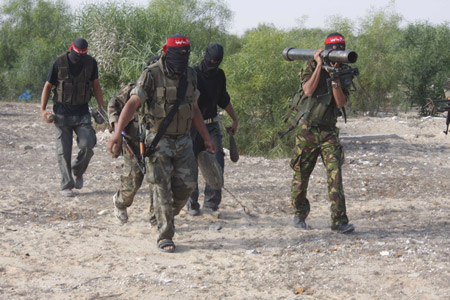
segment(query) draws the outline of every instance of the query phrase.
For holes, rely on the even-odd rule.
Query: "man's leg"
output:
[[[121,176],[121,185],[119,189],[116,194],[116,200],[115,205],[120,209],[125,209],[131,206],[133,202],[135,196],[140,187],[141,187],[144,176],[138,166],[137,163],[131,155],[125,150],[124,157],[124,165],[123,172]]]
[[[56,125],[56,150],[58,163],[62,178],[60,186],[61,186],[61,190],[71,189],[74,187],[74,183],[71,170],[71,159],[73,140],[73,132],[72,127],[68,126],[60,126]]]
[[[198,170],[197,173],[195,180],[196,183],[194,189],[188,198],[186,206],[187,210],[187,213],[193,216],[196,216],[200,215],[200,205],[198,202],[199,194],[199,190],[197,182],[198,182]],[[196,130],[194,126],[192,126],[191,131],[191,135],[193,151],[195,158],[200,151],[204,150],[204,147],[203,140]],[[198,169],[198,167],[196,164],[196,168]]]
[[[310,211],[310,205],[307,197],[307,190],[310,176],[315,166],[319,154],[319,150],[317,147],[318,141],[315,135],[315,129],[310,128],[302,124],[301,133],[296,136],[296,145],[294,149],[294,156],[290,163],[290,165],[294,172],[291,189],[291,197],[295,215],[294,222],[304,222]],[[305,226],[300,226],[306,228],[306,223]]]
[[[158,241],[165,240],[171,240],[174,235],[173,205],[171,181],[174,167],[172,162],[174,155],[175,142],[169,138],[163,137],[160,141],[156,152],[146,159],[147,172],[145,178],[151,185],[151,189],[153,196],[154,211],[157,223],[157,227],[159,234]]]
[[[327,171],[328,192],[331,205],[331,226],[335,226],[339,224],[348,224],[349,220],[346,214],[346,209],[344,192],[342,180],[342,165],[344,161],[344,156],[343,149],[339,142],[337,128],[336,131],[323,132],[324,135],[321,154],[322,159]]]
[[[224,157],[225,155],[223,149],[222,138],[222,134],[220,130],[220,124],[217,122],[211,124],[207,124],[207,128],[209,132],[211,138],[216,147],[215,157],[217,161],[221,167],[222,171],[222,177],[224,172]],[[205,188],[205,194],[204,203],[203,207],[211,209],[215,212],[219,207],[220,202],[221,204],[222,194],[222,189],[214,189],[206,183]]]
[[[79,178],[82,177],[85,172],[94,153],[93,149],[96,144],[96,135],[94,130],[91,124],[90,115],[85,115],[80,117],[80,125],[73,127],[77,135],[77,140],[78,148],[80,149],[74,162],[72,165],[72,168],[74,176]]]
[[[134,198],[142,183],[144,177],[136,162],[132,156],[126,151],[124,151],[124,167],[123,172],[121,176],[121,184],[120,188],[113,197],[115,208],[115,215],[120,221],[125,222],[128,220],[128,217],[126,209],[132,205]]]
[[[177,142],[177,153],[173,160],[174,166],[174,171],[171,183],[173,196],[173,212],[174,216],[178,215],[196,186],[197,186],[198,169],[192,147],[192,142],[190,138],[186,137],[187,138],[180,138]]]

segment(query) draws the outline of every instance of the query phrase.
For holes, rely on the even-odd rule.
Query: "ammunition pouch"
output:
[[[91,81],[91,77],[93,70],[93,58],[88,55],[85,56],[82,70],[79,75],[75,77],[70,73],[67,53],[59,56],[57,60],[58,68],[58,75],[57,73],[58,82],[54,89],[54,101],[57,102],[70,105],[80,105],[88,103],[93,94],[93,82]]]

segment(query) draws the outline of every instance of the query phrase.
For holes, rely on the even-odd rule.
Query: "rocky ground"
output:
[[[290,204],[290,184],[292,173],[288,165],[289,159],[270,159],[242,156],[236,164],[226,159],[225,184],[220,220],[207,216],[191,217],[183,211],[176,219],[177,232],[175,236],[176,252],[172,254],[161,253],[156,247],[157,232],[148,223],[148,199],[146,187],[139,192],[129,212],[129,222],[121,226],[113,215],[112,196],[116,190],[123,160],[113,158],[105,151],[109,132],[99,131],[95,155],[85,176],[85,187],[73,198],[63,198],[58,194],[60,175],[57,168],[53,125],[44,123],[39,116],[39,104],[0,103],[0,299],[326,299],[450,299],[450,138],[441,133],[446,124],[443,118],[420,118],[415,114],[370,118],[350,118],[347,123],[339,122],[346,158],[344,169],[344,183],[349,217],[357,229],[353,234],[342,235],[331,232],[329,226],[329,203],[327,198],[325,170],[319,161],[310,182],[309,197],[313,208],[307,222],[313,230],[301,231],[292,226],[292,208]]]

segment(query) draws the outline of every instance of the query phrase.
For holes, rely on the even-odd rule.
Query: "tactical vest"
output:
[[[91,80],[94,64],[92,56],[87,55],[83,58],[84,60],[82,69],[79,75],[75,77],[70,73],[67,53],[64,53],[57,58],[58,72],[57,76],[58,80],[56,87],[54,89],[54,101],[57,102],[70,105],[79,105],[88,103],[92,95],[93,82]]]
[[[168,114],[176,101],[177,93],[178,79],[173,80],[168,78],[164,73],[162,63],[159,61],[147,67],[145,71],[150,73],[153,81],[153,87],[151,91],[146,91],[148,96],[147,102],[144,109],[144,115],[150,117],[145,121],[151,123],[150,130],[156,133],[164,119]],[[178,109],[171,122],[164,134],[173,136],[186,134],[190,131],[194,114],[194,104],[196,80],[196,74],[193,68],[188,67],[187,71],[187,88],[185,97],[181,102]]]
[[[331,127],[336,126],[337,118],[340,114],[340,111],[333,100],[333,95],[328,93],[328,88],[326,82],[327,77],[326,74],[321,74],[320,81],[316,90],[311,97],[307,97],[304,93],[301,84],[297,92],[289,101],[289,107],[291,111],[297,111],[291,122],[290,127],[295,127],[302,118],[313,126],[327,126]],[[327,73],[323,69],[322,72]],[[286,117],[289,118],[290,114]]]

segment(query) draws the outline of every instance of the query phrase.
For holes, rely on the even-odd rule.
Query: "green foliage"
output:
[[[98,61],[100,78],[105,100],[110,99],[123,84],[136,81],[150,56],[160,54],[168,36],[178,33],[187,35],[191,42],[191,65],[196,65],[201,61],[208,43],[221,43],[226,50],[222,67],[226,73],[232,102],[239,119],[239,133],[235,136],[241,151],[247,154],[277,157],[289,155],[293,146],[292,133],[280,141],[277,133],[286,129],[288,125],[282,121],[287,111],[287,101],[295,92],[299,84],[297,75],[304,65],[302,61],[287,62],[283,60],[281,53],[284,48],[289,46],[305,49],[324,48],[323,42],[327,34],[337,31],[346,37],[347,49],[357,51],[359,59],[356,65],[360,71],[361,87],[351,95],[349,107],[355,112],[368,111],[373,115],[380,110],[408,109],[411,104],[421,105],[427,98],[442,98],[444,85],[449,72],[450,58],[450,28],[448,23],[433,25],[426,23],[409,24],[405,29],[400,27],[402,16],[395,12],[393,2],[384,8],[370,11],[366,17],[355,21],[337,16],[327,18],[325,29],[306,29],[303,25],[306,15],[299,19],[299,27],[288,31],[278,29],[271,25],[263,25],[248,31],[241,37],[226,33],[233,15],[223,0],[151,0],[147,7],[136,7],[123,0],[113,1],[103,4],[87,4],[79,11],[72,14],[64,0],[5,0],[0,8],[0,98],[5,99],[15,99],[26,90],[30,90],[34,100],[38,100],[48,71],[57,56],[66,51],[73,40],[80,35],[89,42],[89,53]],[[226,123],[232,123],[227,117]]]
[[[68,48],[67,39],[71,40],[73,36],[70,30],[71,20],[67,5],[60,1],[52,2],[41,0],[34,1],[30,0],[9,0],[1,8],[0,29],[0,97],[15,98],[26,90],[31,90],[33,99],[38,99],[48,71],[57,53],[61,52]]]
[[[226,45],[226,35],[225,31],[231,17],[231,13],[222,1],[174,0],[154,0],[145,8],[135,7],[125,3],[111,2],[100,5],[88,5],[83,9],[78,21],[82,36],[88,40],[90,53],[98,62],[102,85],[106,91],[117,91],[123,84],[137,80],[145,66],[149,57],[153,55],[160,55],[168,36],[178,33],[187,35],[191,42],[191,64],[196,64],[202,59],[204,50],[208,44],[214,41]]]
[[[388,102],[392,100],[391,93],[397,89],[400,74],[396,70],[398,69],[397,56],[398,41],[400,33],[399,24],[402,18],[395,13],[387,11],[380,10],[372,12],[362,23],[360,31],[351,49],[358,53],[358,60],[357,65],[361,73],[360,78],[362,86],[352,98],[352,107],[357,110],[368,111],[372,114],[376,113],[380,108],[380,106],[385,106]]]
[[[402,71],[402,82],[407,88],[409,97],[413,103],[420,105],[425,103],[426,98],[437,99],[444,99],[444,94],[443,89],[449,73],[450,57],[450,29],[448,24],[433,26],[427,23],[418,23],[416,24],[410,24],[402,33],[399,50],[400,64]]]
[[[285,156],[292,144],[286,140],[280,141],[276,132],[285,130],[287,126],[282,122],[287,110],[287,100],[298,87],[298,82],[295,78],[300,68],[295,64],[284,61],[281,54],[285,46],[293,43],[289,35],[270,26],[263,25],[254,30],[247,32],[242,41],[243,45],[240,51],[232,55],[226,57],[223,66],[227,76],[227,84],[235,111],[239,117],[239,133],[235,137],[242,152],[254,155]]]

